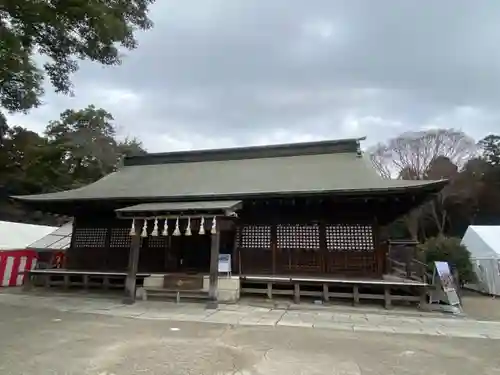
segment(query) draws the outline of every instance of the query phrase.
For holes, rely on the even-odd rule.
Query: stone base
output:
[[[163,287],[164,279],[164,275],[162,274],[152,274],[151,276],[144,278],[143,285],[144,288],[161,288]]]
[[[240,278],[237,276],[233,276],[219,275],[218,282],[218,301],[225,303],[234,303],[238,301],[240,297]],[[204,276],[203,287],[203,291],[209,292],[209,276]]]
[[[229,303],[234,303],[238,301],[240,297],[240,278],[236,276],[219,275],[218,282],[218,302]],[[152,274],[152,275],[144,279],[144,288],[162,288],[163,286],[164,274]],[[203,277],[203,285],[202,292],[209,292],[209,276],[207,275]],[[139,291],[139,296],[141,293]]]

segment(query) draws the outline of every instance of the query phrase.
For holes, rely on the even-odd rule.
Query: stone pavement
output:
[[[17,306],[0,303],[0,375],[241,375],[441,375],[445,374],[462,375],[500,375],[499,341],[473,338],[453,338],[441,336],[392,334],[343,330],[261,325],[234,325],[153,319],[135,319],[110,315],[59,311],[53,308]],[[88,309],[94,308],[91,302],[86,302]],[[45,307],[49,302],[38,300]],[[58,306],[62,308],[63,301],[57,301]]]
[[[189,303],[182,304],[160,301],[142,301],[132,305],[123,305],[118,298],[94,297],[70,294],[46,294],[42,295],[7,293],[0,293],[0,304],[33,308],[47,308],[65,312],[72,312],[113,316],[147,320],[161,320],[187,322],[215,323],[242,326],[273,326],[306,327],[316,329],[327,329],[358,332],[374,332],[398,334],[409,334],[469,338],[476,338],[500,340],[500,322],[489,322],[450,316],[423,313],[401,314],[394,312],[379,313],[371,311],[367,312],[362,308],[338,310],[329,308],[319,309],[279,309],[242,305],[222,305],[216,310],[206,310],[202,304]]]

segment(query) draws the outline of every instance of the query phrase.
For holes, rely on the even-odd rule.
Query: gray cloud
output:
[[[477,138],[499,130],[500,111],[497,105],[500,98],[500,54],[497,42],[500,36],[500,1],[441,0],[437,2],[410,0],[317,0],[313,2],[298,0],[203,0],[158,0],[150,13],[156,25],[153,30],[139,36],[140,46],[136,51],[127,52],[122,66],[111,69],[85,63],[74,79],[77,97],[71,99],[47,94],[45,106],[24,119],[15,118],[36,129],[67,107],[77,107],[92,103],[110,110],[115,116],[123,134],[140,136],[151,151],[330,138],[366,135],[374,142],[410,129],[440,126],[461,128]]]

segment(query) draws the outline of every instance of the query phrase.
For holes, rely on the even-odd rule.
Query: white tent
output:
[[[56,227],[18,223],[0,221],[0,250],[10,250],[25,249],[32,243],[57,229]]]
[[[492,295],[500,295],[500,226],[469,226],[462,240],[462,244],[465,245],[471,254],[471,259],[477,278],[477,283],[467,286],[473,289]]]
[[[72,222],[70,222],[65,224],[58,228],[51,228],[55,229],[48,234],[42,237],[36,239],[36,241],[31,243],[26,247],[29,249],[33,249],[38,251],[51,250],[65,250],[70,247],[73,226]]]

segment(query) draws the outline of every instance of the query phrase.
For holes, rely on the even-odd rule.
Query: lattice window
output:
[[[277,238],[278,248],[287,249],[305,249],[313,250],[321,248],[320,247],[319,225],[279,225],[277,228]]]
[[[128,248],[131,246],[131,242],[130,229],[128,228],[112,228],[111,230],[110,247],[119,248]]]
[[[243,226],[239,235],[240,243],[240,247],[245,248],[271,248],[271,227],[266,225],[256,226],[249,225],[247,226]]]
[[[339,224],[335,225],[330,225],[326,227],[326,234],[327,248],[329,251],[360,252],[370,252],[374,250],[373,235],[372,226],[359,224],[352,225],[346,224]]]
[[[167,248],[168,246],[168,237],[166,236],[162,236],[158,235],[160,236],[152,236],[148,237],[148,247],[151,248]]]
[[[81,248],[98,248],[105,247],[105,245],[107,230],[106,228],[76,228],[74,234],[74,247]]]

